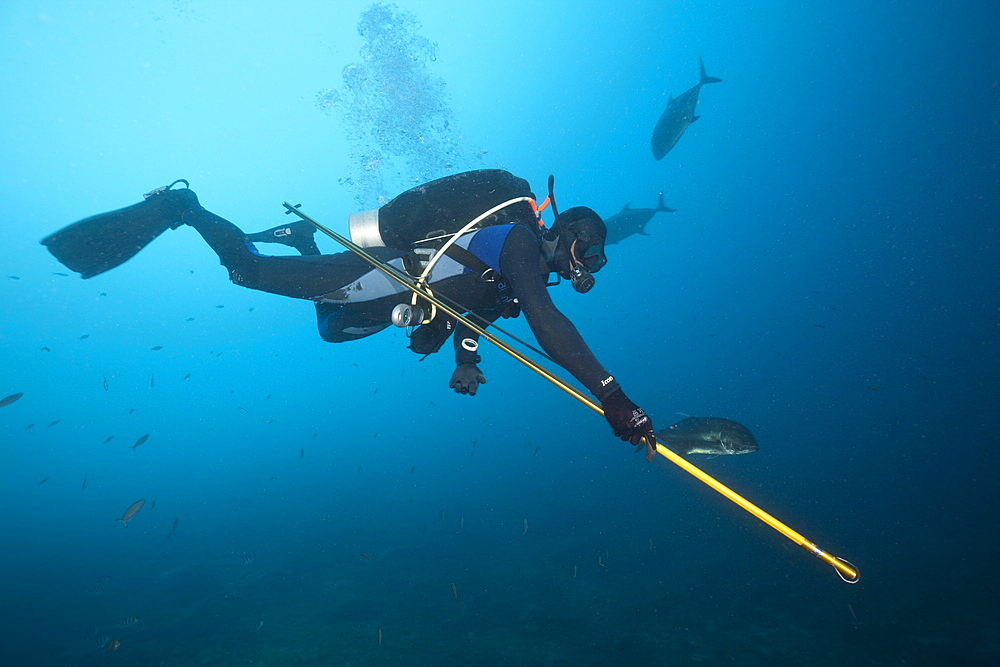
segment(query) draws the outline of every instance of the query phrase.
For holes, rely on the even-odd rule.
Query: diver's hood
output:
[[[600,270],[607,262],[604,247],[607,234],[606,225],[599,215],[589,207],[572,207],[558,215],[556,226],[567,247],[569,258],[569,277],[575,290],[581,293],[587,292],[593,287],[595,280],[592,274]]]

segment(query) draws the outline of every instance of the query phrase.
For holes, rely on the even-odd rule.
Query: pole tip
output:
[[[858,583],[860,579],[860,572],[858,568],[845,559],[838,557],[833,557],[831,564],[836,570],[841,579],[847,583],[852,584]]]

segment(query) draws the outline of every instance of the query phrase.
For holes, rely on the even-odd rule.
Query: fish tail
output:
[[[663,191],[659,193],[657,208],[656,210],[659,212],[676,212],[676,209],[669,208],[664,205],[664,198]]]
[[[708,76],[704,67],[703,60],[700,56],[699,60],[701,77],[700,85],[711,83],[723,82],[719,78]]]

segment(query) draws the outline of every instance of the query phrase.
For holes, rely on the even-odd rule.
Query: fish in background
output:
[[[133,451],[134,450],[146,442],[149,438],[149,434],[145,434],[138,438],[136,442],[132,447]]]
[[[133,627],[141,623],[141,619],[134,615],[131,615],[119,622],[116,626],[117,628],[122,629]]]
[[[681,454],[734,455],[756,452],[758,448],[756,440],[747,428],[738,422],[720,418],[706,418],[688,417],[673,425],[654,434],[657,440]]]
[[[649,236],[645,231],[646,224],[659,212],[676,212],[676,210],[665,206],[662,191],[658,199],[657,209],[632,209],[628,204],[617,214],[605,219],[607,234],[605,245],[618,243],[634,234]]]
[[[670,97],[666,108],[655,126],[651,140],[651,146],[654,158],[659,161],[672,149],[689,126],[699,118],[695,113],[701,86],[708,83],[722,82],[721,79],[708,76],[705,70],[702,59],[699,59],[701,77],[699,83],[682,94],[677,98]]]
[[[164,541],[166,541],[175,534],[178,526],[179,520],[179,516],[173,520],[172,528],[166,537]]]
[[[17,393],[7,396],[0,400],[0,407],[4,407],[9,405],[15,402],[23,396],[23,393]]]
[[[92,583],[86,590],[87,594],[94,597],[103,595],[105,591],[104,587],[106,583],[110,578],[107,574],[105,576],[92,582]],[[101,644],[106,644],[109,639],[105,639]],[[96,634],[97,630],[96,628],[94,634]]]
[[[140,499],[131,505],[125,512],[122,518],[116,519],[116,521],[121,521],[127,530],[127,522],[133,518],[142,508],[145,502],[145,499]]]

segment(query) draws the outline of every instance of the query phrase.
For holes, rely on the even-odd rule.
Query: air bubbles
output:
[[[343,120],[343,128],[350,147],[351,173],[338,180],[352,190],[359,208],[371,208],[373,204],[382,203],[402,189],[452,173],[457,166],[473,159],[463,160],[458,149],[458,136],[443,80],[430,72],[426,63],[437,61],[438,45],[419,34],[419,23],[413,14],[390,3],[376,3],[362,13],[357,28],[364,41],[360,51],[361,61],[346,65],[341,72],[343,85],[339,90],[331,88],[316,93],[316,104],[322,112],[332,115],[335,108]]]

